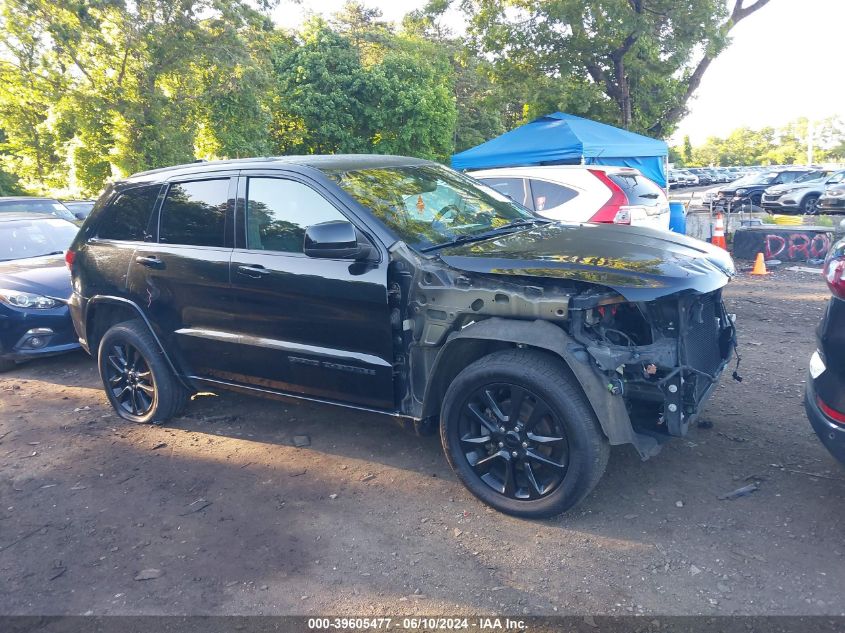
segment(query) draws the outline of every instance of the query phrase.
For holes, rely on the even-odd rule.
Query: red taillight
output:
[[[816,395],[816,400],[819,407],[826,416],[830,418],[837,423],[845,425],[845,413],[840,412],[832,408],[825,403]]]
[[[832,293],[840,299],[845,299],[845,257],[831,259],[827,261],[823,270],[824,277]]]
[[[65,261],[68,269],[72,271],[73,264],[75,260],[76,253],[72,250],[67,250],[65,253]]]
[[[591,222],[604,223],[631,224],[631,215],[630,210],[625,207],[629,204],[627,196],[620,186],[611,180],[604,171],[600,170],[589,169],[588,171],[610,189],[611,193],[611,197],[594,215],[590,220]]]

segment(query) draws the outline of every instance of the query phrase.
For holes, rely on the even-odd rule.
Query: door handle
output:
[[[152,268],[164,268],[164,262],[156,256],[136,256],[135,261],[139,264]]]
[[[271,271],[260,265],[240,265],[237,269],[238,273],[249,277],[258,279],[270,273]]]

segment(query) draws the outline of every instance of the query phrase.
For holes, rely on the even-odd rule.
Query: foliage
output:
[[[409,34],[397,35],[378,20],[378,12],[364,12],[359,5],[348,5],[346,11],[338,16],[336,31],[321,19],[314,19],[306,25],[299,42],[279,45],[273,57],[273,76],[275,84],[274,117],[271,134],[277,151],[284,153],[304,153],[365,152],[407,154],[444,160],[451,154],[456,114],[452,70],[447,56],[434,44]]]
[[[275,27],[269,18],[273,0],[0,0],[0,193],[20,190],[94,196],[110,181],[137,171],[202,158],[225,158],[277,153],[373,152],[406,154],[440,160],[556,109],[660,135],[672,130],[707,64],[727,44],[730,27],[768,1],[740,0],[729,13],[721,0],[461,0],[470,18],[470,39],[457,37],[442,25],[442,15],[456,0],[431,0],[422,8],[409,13],[398,28],[384,21],[379,11],[352,0],[329,20],[314,18],[295,31]],[[782,135],[780,147],[767,149],[769,160],[795,155],[806,132],[798,127]],[[722,161],[740,159],[720,146],[696,148],[686,158]],[[845,153],[841,133],[819,141],[830,155]]]
[[[84,194],[97,193],[107,179],[142,169],[191,160],[197,155],[245,155],[266,147],[268,117],[261,102],[261,69],[250,49],[250,39],[272,27],[248,2],[221,0],[76,0],[58,3],[51,0],[1,0],[0,9],[4,29],[0,30],[0,123],[7,135],[1,149],[10,168],[30,185],[69,189]]]
[[[492,58],[501,77],[522,77],[523,97],[530,108],[536,104],[541,111],[549,111],[549,101],[558,103],[568,112],[594,118],[658,137],[669,135],[686,111],[686,105],[710,63],[729,43],[728,34],[735,24],[766,4],[769,0],[757,0],[745,7],[744,0],[737,0],[729,13],[724,0],[513,0],[462,0],[462,6],[470,23],[470,33],[478,50]]]
[[[779,128],[767,127],[757,130],[746,127],[736,129],[724,138],[710,137],[700,146],[690,147],[691,160],[686,160],[687,148],[673,148],[674,154],[682,157],[684,166],[723,166],[802,164],[806,163],[809,128],[809,121],[805,118],[799,118]],[[814,122],[813,131],[815,149],[813,159],[815,163],[832,162],[842,162],[845,158],[845,121],[840,117],[832,117]]]

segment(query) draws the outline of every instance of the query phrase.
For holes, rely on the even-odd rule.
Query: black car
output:
[[[845,240],[841,240],[833,246],[825,262],[823,273],[832,294],[825,313],[817,330],[818,348],[811,358],[805,393],[805,409],[814,430],[831,454],[845,464]]]
[[[818,199],[816,207],[817,213],[834,214],[845,213],[845,184],[840,184],[836,185],[828,186]]]
[[[735,272],[729,254],[708,244],[666,232],[628,226],[555,224],[475,183],[473,179],[431,162],[403,157],[338,155],[255,159],[186,165],[138,174],[106,190],[68,252],[74,288],[70,309],[81,343],[97,357],[107,396],[120,416],[130,421],[162,423],[179,412],[193,391],[227,387],[259,395],[279,394],[392,416],[423,433],[439,430],[449,463],[473,494],[503,512],[535,517],[558,514],[583,499],[600,479],[612,444],[632,444],[643,458],[656,454],[663,440],[686,433],[734,352],[736,330],[722,302],[722,289]]]
[[[70,274],[65,264],[64,252],[76,235],[78,227],[68,221],[42,214],[0,213],[0,371],[9,371],[19,362],[78,349],[79,345],[68,311],[67,300],[71,294]]]
[[[64,204],[57,200],[50,198],[44,198],[20,196],[21,197],[0,197],[0,214],[9,213],[36,213],[49,215],[70,221],[74,221],[78,219]]]
[[[84,220],[93,208],[95,201],[93,200],[65,200],[61,202],[77,219]]]
[[[762,198],[765,190],[769,187],[792,182],[801,176],[815,170],[811,168],[789,168],[789,169],[765,171],[751,174],[733,182],[719,189],[714,202],[714,207],[726,211],[735,211],[747,205],[760,207],[762,203]]]

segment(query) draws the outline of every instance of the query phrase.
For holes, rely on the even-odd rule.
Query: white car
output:
[[[660,187],[633,168],[609,166],[574,165],[502,168],[469,172],[470,176],[543,216],[557,221],[610,223],[649,227],[664,230],[669,228],[669,204],[665,193]]]
[[[817,202],[828,186],[845,183],[845,170],[822,169],[809,172],[788,183],[772,186],[766,189],[762,197],[761,206],[767,211],[774,213],[800,213],[812,215],[817,213]]]
[[[695,174],[686,170],[676,170],[676,174],[680,181],[686,186],[696,186],[700,184],[699,177]]]

